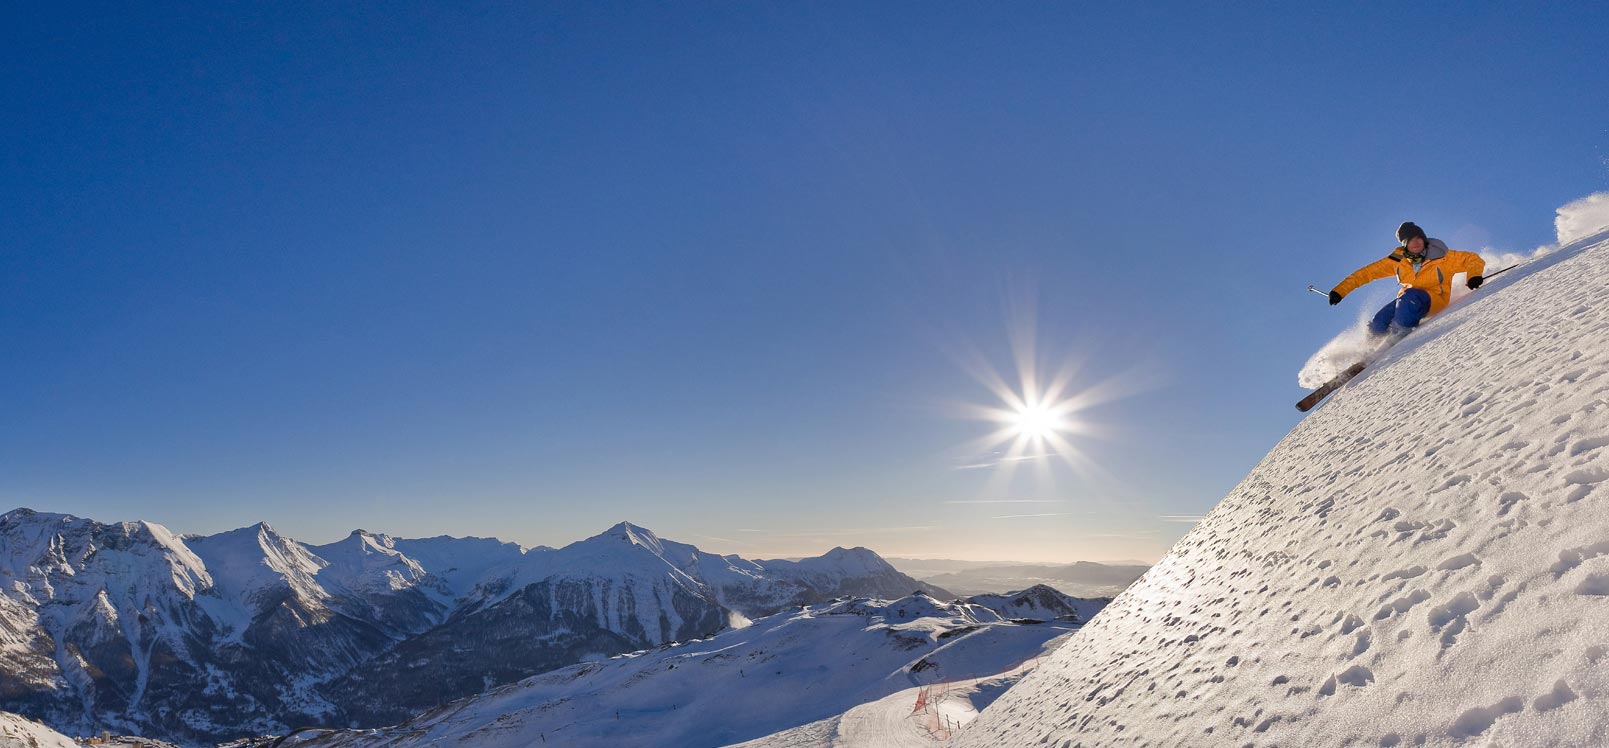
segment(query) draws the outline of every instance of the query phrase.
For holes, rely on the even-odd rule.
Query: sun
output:
[[[1002,381],[992,390],[999,399],[998,405],[973,407],[974,416],[994,424],[994,431],[973,445],[989,454],[992,461],[1009,470],[1016,463],[1057,459],[1072,463],[1079,463],[1081,456],[1071,439],[1087,430],[1077,416],[1083,403],[1077,396],[1066,392],[1065,380],[1059,380],[1048,388],[1038,388],[1033,377],[1024,377],[1017,387],[1008,386]]]
[[[1075,391],[1072,386],[1075,367],[1066,367],[1050,376],[1043,376],[1041,363],[1019,358],[1015,381],[1009,380],[987,365],[975,368],[980,380],[996,398],[994,404],[966,406],[969,417],[992,424],[991,432],[967,446],[969,467],[998,467],[1007,480],[1018,465],[1029,463],[1046,470],[1053,461],[1068,464],[1080,472],[1094,467],[1073,442],[1090,430],[1079,412],[1092,404],[1088,391]]]
[[[1068,425],[1054,407],[1036,403],[1025,403],[1013,415],[1009,423],[1015,428],[1017,436],[1041,443],[1055,435],[1068,430]]]
[[[1087,364],[1102,359],[1092,351],[1057,357],[1041,356],[1031,298],[1017,307],[1007,331],[1011,367],[1002,369],[976,345],[955,351],[964,369],[993,396],[990,403],[961,403],[959,415],[990,425],[989,431],[964,446],[959,457],[963,469],[990,468],[996,474],[991,483],[1011,484],[1016,467],[1029,467],[1047,484],[1054,481],[1053,470],[1066,467],[1084,480],[1109,478],[1101,467],[1080,445],[1092,438],[1103,438],[1103,430],[1089,417],[1088,410],[1134,394],[1147,379],[1135,370],[1093,379]]]

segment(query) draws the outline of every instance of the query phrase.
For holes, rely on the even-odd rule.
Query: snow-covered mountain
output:
[[[1240,484],[1156,566],[1041,666],[1000,698],[951,742],[959,746],[1558,746],[1594,747],[1609,744],[1609,426],[1609,234],[1609,210],[1604,210],[1589,237],[1561,237],[1561,248],[1489,283],[1482,291],[1427,323],[1294,428]]]
[[[1086,622],[1110,602],[1110,598],[1074,598],[1046,585],[1036,585],[1027,589],[1012,593],[975,595],[965,599],[969,602],[988,608],[1008,620],[1020,619],[1039,620],[1061,619],[1081,623]]]
[[[105,524],[79,518],[17,510],[0,516],[0,594],[6,601],[1,611],[8,640],[0,652],[6,687],[0,690],[0,706],[74,733],[85,734],[106,726],[116,732],[140,732],[146,724],[169,730],[207,713],[202,693],[220,686],[194,654],[197,642],[219,641],[217,659],[226,659],[237,634],[227,628],[237,620],[209,615],[208,608],[221,609],[213,580],[201,559],[179,538],[160,526],[144,522]]]
[[[639,745],[669,748],[725,745],[822,719],[916,686],[991,675],[1020,665],[1078,627],[1076,620],[1054,620],[1038,625],[1015,625],[987,606],[964,599],[946,603],[918,593],[894,601],[851,597],[759,619],[751,625],[703,639],[564,668],[433,710],[392,728],[329,734],[300,745],[319,748],[342,746],[518,748],[546,743],[573,747]]]
[[[645,529],[624,522],[600,534],[557,550],[528,554],[524,563],[511,569],[499,569],[459,600],[459,608],[439,626],[407,640],[324,687],[361,724],[393,724],[452,699],[566,665],[673,642],[699,638],[787,608],[824,601],[843,594],[873,594],[892,598],[921,589],[948,597],[944,591],[904,576],[868,549],[835,549],[820,557],[795,561],[754,561],[704,553],[693,546],[662,539]],[[479,643],[467,649],[461,642]]]
[[[925,586],[896,572],[871,551],[837,549],[815,560],[772,562],[713,556],[626,523],[561,549],[531,549],[480,538],[397,539],[360,530],[335,543],[313,547],[282,536],[265,523],[214,535],[180,537],[148,521],[105,524],[82,518],[18,509],[0,518],[0,706],[79,735],[108,730],[194,743],[283,730],[299,724],[390,724],[456,698],[573,663],[709,635],[789,605],[820,602],[849,589],[900,596]]]

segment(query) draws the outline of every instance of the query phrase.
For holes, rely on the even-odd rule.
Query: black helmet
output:
[[[1412,238],[1417,237],[1428,241],[1428,237],[1422,229],[1412,222],[1403,222],[1397,230],[1396,236],[1400,244],[1405,246]]]

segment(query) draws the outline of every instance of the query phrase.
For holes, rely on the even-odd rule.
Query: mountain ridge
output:
[[[849,589],[875,588],[888,595],[939,589],[902,576],[871,553],[835,553],[824,563],[780,564],[707,554],[627,522],[559,549],[529,549],[486,538],[403,539],[359,529],[334,543],[312,546],[278,534],[266,521],[210,535],[178,535],[151,521],[104,522],[23,508],[0,514],[0,671],[16,676],[15,685],[0,690],[0,706],[82,735],[103,729],[185,742],[272,732],[289,723],[385,724],[459,696],[589,658],[704,636],[801,602],[820,602]]]

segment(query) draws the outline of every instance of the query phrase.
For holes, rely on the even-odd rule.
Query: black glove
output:
[[[1333,290],[1329,294],[1329,304],[1332,306],[1339,304],[1343,298],[1341,294]]]
[[[1484,281],[1483,275],[1476,275],[1468,278],[1467,283],[1467,287],[1472,290],[1480,288]]]

